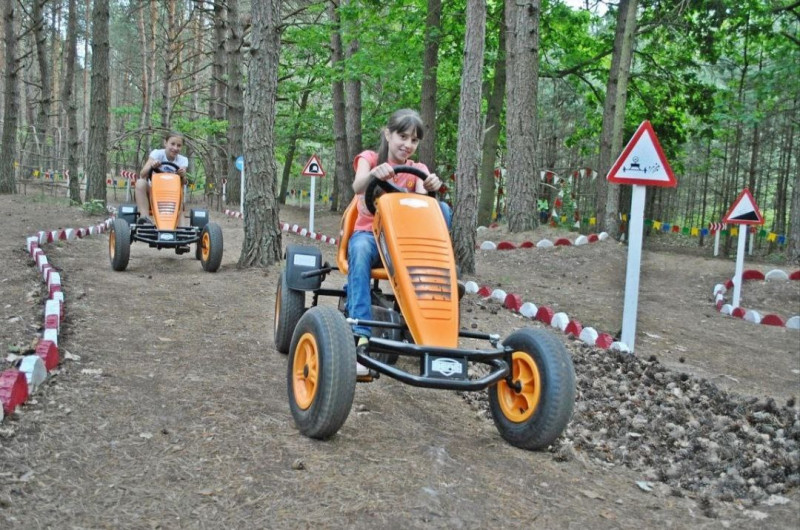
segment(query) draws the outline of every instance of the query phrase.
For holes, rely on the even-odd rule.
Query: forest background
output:
[[[150,150],[161,146],[164,133],[175,129],[185,135],[193,186],[219,207],[223,181],[229,204],[239,206],[239,173],[234,160],[243,155],[247,169],[245,238],[240,265],[266,265],[280,259],[279,207],[288,200],[302,198],[310,183],[300,172],[311,155],[317,154],[328,172],[316,189],[333,210],[342,211],[351,198],[352,161],[356,152],[377,146],[379,129],[395,109],[408,107],[420,110],[427,128],[418,156],[447,182],[444,197],[455,205],[454,247],[462,270],[472,270],[476,227],[499,217],[514,231],[527,230],[544,221],[584,231],[604,230],[617,237],[624,229],[630,188],[606,184],[605,175],[641,121],[650,120],[678,180],[677,189],[650,189],[645,214],[649,230],[670,230],[703,241],[744,187],[749,187],[766,221],[756,234],[760,250],[788,262],[800,257],[800,181],[798,128],[800,88],[800,3],[789,0],[638,0],[602,1],[402,0],[277,1],[131,0],[3,0],[1,193],[17,193],[26,182],[62,183],[72,202],[106,202],[109,181],[113,187],[126,171],[138,171]]]

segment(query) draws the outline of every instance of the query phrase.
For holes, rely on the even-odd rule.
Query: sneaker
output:
[[[367,379],[371,379],[369,369],[361,364],[357,362],[356,370],[357,372],[357,380]],[[360,336],[357,345],[357,352],[362,354],[366,353],[369,343],[369,339],[364,336]]]
[[[144,225],[154,225],[154,224],[149,217],[145,216],[140,216],[138,220],[137,219],[137,224]]]

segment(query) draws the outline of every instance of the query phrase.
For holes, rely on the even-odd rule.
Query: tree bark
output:
[[[507,149],[508,153],[506,202],[508,225],[510,232],[519,232],[533,229],[536,224],[537,174],[536,159],[537,98],[538,82],[540,0],[516,0],[506,4],[507,44]]]
[[[243,118],[244,114],[243,99],[242,51],[243,37],[243,27],[238,8],[238,0],[228,0],[228,37],[226,46],[227,68],[227,118],[228,122],[227,141],[227,156],[224,161],[228,169],[227,177],[227,190],[229,190],[229,201],[238,204],[241,200],[240,196],[241,180],[240,172],[235,166],[235,161],[237,157],[243,154]]]
[[[80,146],[77,125],[77,102],[74,96],[73,87],[75,79],[74,70],[77,54],[77,0],[68,0],[65,72],[61,97],[61,101],[65,111],[67,130],[67,169],[69,176],[69,192],[70,200],[76,204],[81,204],[80,185],[78,169],[79,157],[78,150]]]
[[[18,83],[18,62],[16,56],[16,46],[17,38],[15,30],[15,0],[3,0],[3,19],[5,52],[4,95],[4,116],[2,134],[2,146],[0,146],[0,194],[11,194],[16,192],[15,177],[16,136],[17,132],[19,106]]]
[[[219,0],[214,2],[213,9],[213,30],[214,50],[212,56],[209,110],[209,116],[212,121],[218,121],[226,119],[226,107],[225,63],[226,59],[225,46],[227,34],[228,13],[224,2]],[[224,132],[216,131],[211,134],[209,140],[212,145],[218,147],[212,163],[206,169],[206,184],[209,189],[216,189],[219,194],[223,190],[219,178],[228,173],[227,160],[230,155],[224,147]],[[240,202],[238,178],[228,183],[231,187],[227,187],[227,203],[236,205]]]
[[[279,225],[279,208],[276,198],[277,170],[274,157],[274,134],[280,42],[280,0],[264,0],[252,3],[252,29],[247,89],[245,93],[244,156],[247,163],[247,178],[244,208],[244,239],[238,265],[242,267],[266,267],[281,260],[281,233]]]
[[[49,118],[51,111],[52,100],[51,81],[51,75],[47,52],[47,35],[44,26],[43,6],[47,0],[33,0],[32,11],[32,19],[37,61],[39,68],[39,94],[36,121],[36,133],[39,148],[37,165],[46,170],[52,167],[52,161],[49,155],[47,136],[50,131]]]
[[[420,116],[423,122],[424,134],[419,146],[419,160],[427,165],[434,173],[436,169],[436,108],[438,69],[438,54],[441,31],[441,19],[442,9],[441,0],[428,0],[428,5],[425,28],[425,35],[423,65],[423,74],[421,94]]]
[[[456,179],[457,199],[453,217],[452,236],[456,260],[463,273],[475,273],[474,253],[476,244],[478,193],[478,186],[482,137],[481,102],[483,61],[486,19],[486,6],[484,0],[468,0],[466,10],[465,48],[461,82],[458,133]]]
[[[107,151],[109,122],[109,8],[108,0],[95,0],[92,12],[93,27],[92,34],[91,91],[90,123],[88,140],[87,173],[87,181],[86,200],[98,200],[106,204]]]
[[[348,166],[363,149],[363,131],[361,122],[362,114],[362,88],[360,78],[353,75],[348,75],[345,81],[345,109],[347,129]],[[357,54],[360,45],[358,38],[353,38],[348,44],[345,53],[346,59],[349,60]],[[348,205],[354,193],[348,193],[338,199],[340,204]],[[348,27],[348,34],[358,34],[357,29]],[[351,0],[344,0],[343,5],[349,4]]]
[[[597,215],[600,219],[601,229],[605,231],[612,237],[617,237],[619,233],[619,185],[609,185],[605,177],[610,169],[613,162],[622,150],[625,110],[627,95],[627,89],[633,52],[633,36],[636,26],[637,0],[621,0],[618,7],[616,30],[611,64],[605,97],[598,167],[599,176],[596,180]]]
[[[505,25],[501,23],[499,27],[499,37],[498,54],[495,64],[495,75],[491,94],[487,95],[488,105],[484,129],[485,129],[482,148],[482,160],[480,174],[480,194],[477,221],[478,226],[488,226],[492,221],[492,214],[495,196],[495,189],[497,181],[494,174],[495,169],[503,106],[505,99],[506,70],[505,57]]]
[[[328,5],[328,13],[332,23],[331,42],[331,67],[333,71],[332,92],[335,163],[331,211],[343,211],[349,202],[346,197],[352,198],[353,194],[350,165],[348,162],[347,129],[343,75],[343,56],[340,18],[335,4],[331,1]]]

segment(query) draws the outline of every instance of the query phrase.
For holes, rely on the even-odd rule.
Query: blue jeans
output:
[[[447,203],[443,201],[438,201],[444,218],[447,226],[448,230],[450,230],[452,226],[452,210]]]
[[[354,231],[348,242],[348,272],[346,305],[348,316],[355,319],[371,319],[371,295],[370,291],[371,277],[371,269],[381,264],[377,246],[373,233],[365,231]],[[355,334],[371,337],[371,327],[357,325],[352,327]]]
[[[346,309],[349,317],[355,319],[372,319],[371,306],[371,269],[382,265],[373,233],[369,231],[354,231],[348,242],[348,276],[346,288]],[[452,210],[444,201],[438,201],[448,228],[450,230],[452,219]],[[352,327],[355,334],[371,337],[371,327],[356,325]]]

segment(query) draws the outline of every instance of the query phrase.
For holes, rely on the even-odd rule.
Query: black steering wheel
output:
[[[382,180],[372,177],[365,191],[365,203],[368,210],[373,216],[375,213],[375,196],[376,188],[379,187],[387,193],[406,193],[408,190],[400,188],[388,181]],[[396,175],[402,173],[410,174],[424,181],[429,175],[421,170],[412,166],[400,165],[393,168]]]
[[[167,161],[161,162],[159,166],[151,168],[151,173],[165,173],[169,172],[177,174],[178,170],[180,169],[178,165],[172,162]],[[168,167],[175,170],[169,171],[164,170],[164,166],[170,166]]]

